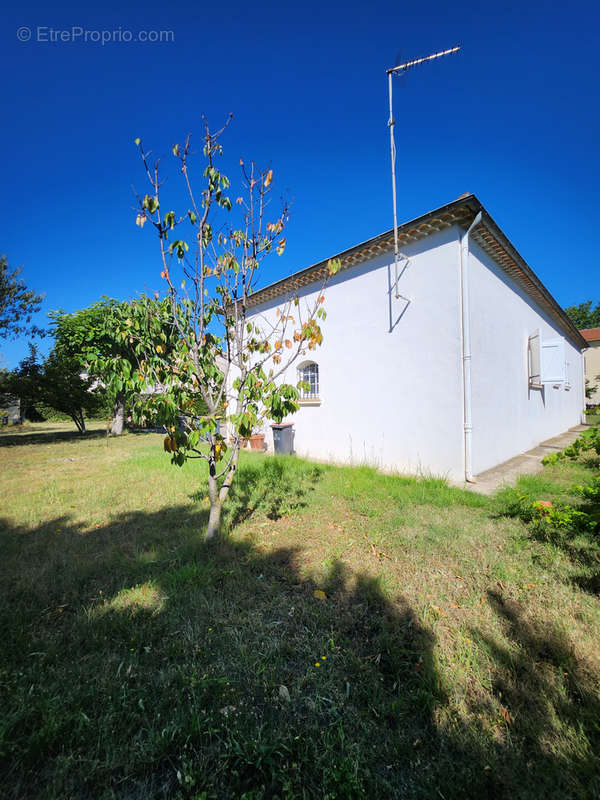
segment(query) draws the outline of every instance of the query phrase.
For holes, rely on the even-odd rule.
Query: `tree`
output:
[[[80,432],[85,432],[85,416],[91,417],[103,410],[105,405],[105,392],[93,377],[81,372],[79,362],[54,349],[49,355],[43,364],[42,381],[40,386],[42,403],[71,417]]]
[[[299,355],[320,345],[323,336],[318,322],[326,317],[320,290],[310,302],[291,297],[271,320],[248,320],[248,301],[256,287],[262,261],[272,253],[283,254],[286,242],[283,232],[289,216],[284,202],[278,214],[269,213],[274,171],[257,169],[253,163],[247,168],[240,160],[243,190],[233,206],[227,192],[231,182],[216,166],[223,151],[219,140],[224,129],[213,135],[206,124],[203,139],[204,168],[202,189],[193,188],[190,173],[192,155],[190,138],[172,148],[188,199],[183,213],[178,213],[163,204],[164,185],[158,161],[152,163],[140,140],[136,140],[151,190],[138,198],[136,225],[153,227],[160,243],[161,277],[166,285],[166,304],[147,299],[132,306],[131,329],[139,364],[133,380],[139,380],[140,370],[146,383],[164,387],[152,400],[169,432],[164,443],[173,464],[182,465],[188,457],[207,460],[210,509],[206,540],[214,539],[219,531],[222,508],[236,475],[241,441],[266,419],[278,422],[298,409],[298,386],[283,381],[286,371]],[[225,422],[232,436],[227,443],[220,423]],[[339,263],[330,263],[331,274],[339,268]]]
[[[565,312],[569,317],[577,329],[582,329],[600,327],[600,300],[593,309],[592,306],[594,301],[590,300],[578,305],[573,305],[565,308]]]
[[[28,289],[19,277],[21,269],[10,270],[6,256],[0,254],[0,338],[15,338],[23,334],[38,335],[42,333],[39,328],[30,325],[32,316],[38,309],[44,297]]]
[[[49,407],[71,417],[80,432],[85,432],[85,415],[91,416],[101,410],[104,404],[103,392],[94,385],[93,379],[81,373],[78,361],[68,358],[53,350],[44,362],[39,362],[36,347],[30,344],[30,351],[28,356],[20,362],[19,366],[4,378],[3,393],[20,398],[22,418],[33,409]]]
[[[51,312],[56,351],[64,357],[78,361],[81,371],[85,371],[103,386],[113,406],[113,419],[110,431],[111,435],[120,435],[123,431],[126,403],[133,404],[137,392],[143,388],[144,381],[132,379],[138,364],[140,351],[139,343],[132,337],[130,329],[135,314],[131,303],[110,298],[105,298],[87,308],[71,313],[60,311]],[[138,302],[144,309],[153,304],[156,312],[160,311],[160,301],[141,298]],[[165,327],[164,332],[168,341],[169,329]]]

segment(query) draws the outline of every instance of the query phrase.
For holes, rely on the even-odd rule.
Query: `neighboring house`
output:
[[[580,329],[580,333],[587,342],[588,349],[585,355],[585,377],[588,382],[588,387],[596,389],[589,400],[592,405],[600,404],[600,328]]]
[[[294,424],[294,449],[299,455],[341,463],[365,463],[400,472],[444,475],[456,480],[468,479],[580,423],[584,406],[583,359],[584,339],[474,195],[468,195],[399,227],[400,257],[396,281],[391,230],[332,257],[341,259],[342,269],[328,283],[325,294],[326,321],[322,325],[324,344],[302,357],[286,373],[286,381],[307,380],[311,389],[302,398],[300,411],[286,421]],[[328,272],[328,259],[254,293],[248,305],[251,320],[274,319],[278,309],[296,292],[305,304],[315,299]]]
[[[0,398],[0,425],[16,425],[22,423],[21,415],[20,400],[17,398],[8,398]]]

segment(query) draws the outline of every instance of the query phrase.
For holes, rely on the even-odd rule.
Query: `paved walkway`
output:
[[[501,486],[514,484],[520,475],[538,473],[542,468],[541,460],[551,453],[560,451],[571,444],[583,431],[589,429],[588,425],[579,425],[565,432],[542,443],[536,447],[499,465],[476,476],[476,483],[465,483],[464,487],[476,492],[488,495],[492,494]]]

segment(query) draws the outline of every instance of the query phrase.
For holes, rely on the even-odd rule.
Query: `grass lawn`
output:
[[[600,550],[592,541],[561,547],[534,539],[524,522],[501,515],[506,501],[450,488],[442,481],[385,476],[367,468],[341,468],[245,453],[224,519],[229,536],[208,549],[201,541],[208,511],[201,463],[172,468],[159,435],[147,433],[107,440],[102,426],[82,437],[60,422],[0,434],[0,783],[5,798],[413,798],[600,798]],[[539,499],[572,499],[572,486],[590,479],[594,464],[583,458],[546,467],[540,475],[522,480],[520,489]]]

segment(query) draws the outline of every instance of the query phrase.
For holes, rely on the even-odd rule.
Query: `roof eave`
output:
[[[478,212],[482,210],[482,224],[473,231],[472,237],[526,293],[554,318],[566,335],[582,350],[590,345],[584,338],[487,211],[475,195],[469,194],[403,224],[398,227],[398,238],[400,246],[423,239],[432,234],[456,225],[464,229],[468,228]],[[330,261],[340,259],[342,272],[363,260],[394,249],[394,233],[391,229],[284,278],[256,292],[248,298],[247,309],[252,308],[287,294],[291,294],[308,285],[328,278]],[[488,231],[486,236],[481,231]]]
[[[329,257],[257,291],[248,298],[247,307],[251,308],[316,282],[321,278],[326,279],[329,274],[329,261],[340,259],[342,271],[351,267],[365,259],[393,249],[394,236],[392,229]],[[399,245],[417,241],[433,233],[458,225],[468,225],[481,206],[475,195],[469,195],[403,224],[398,229]]]

